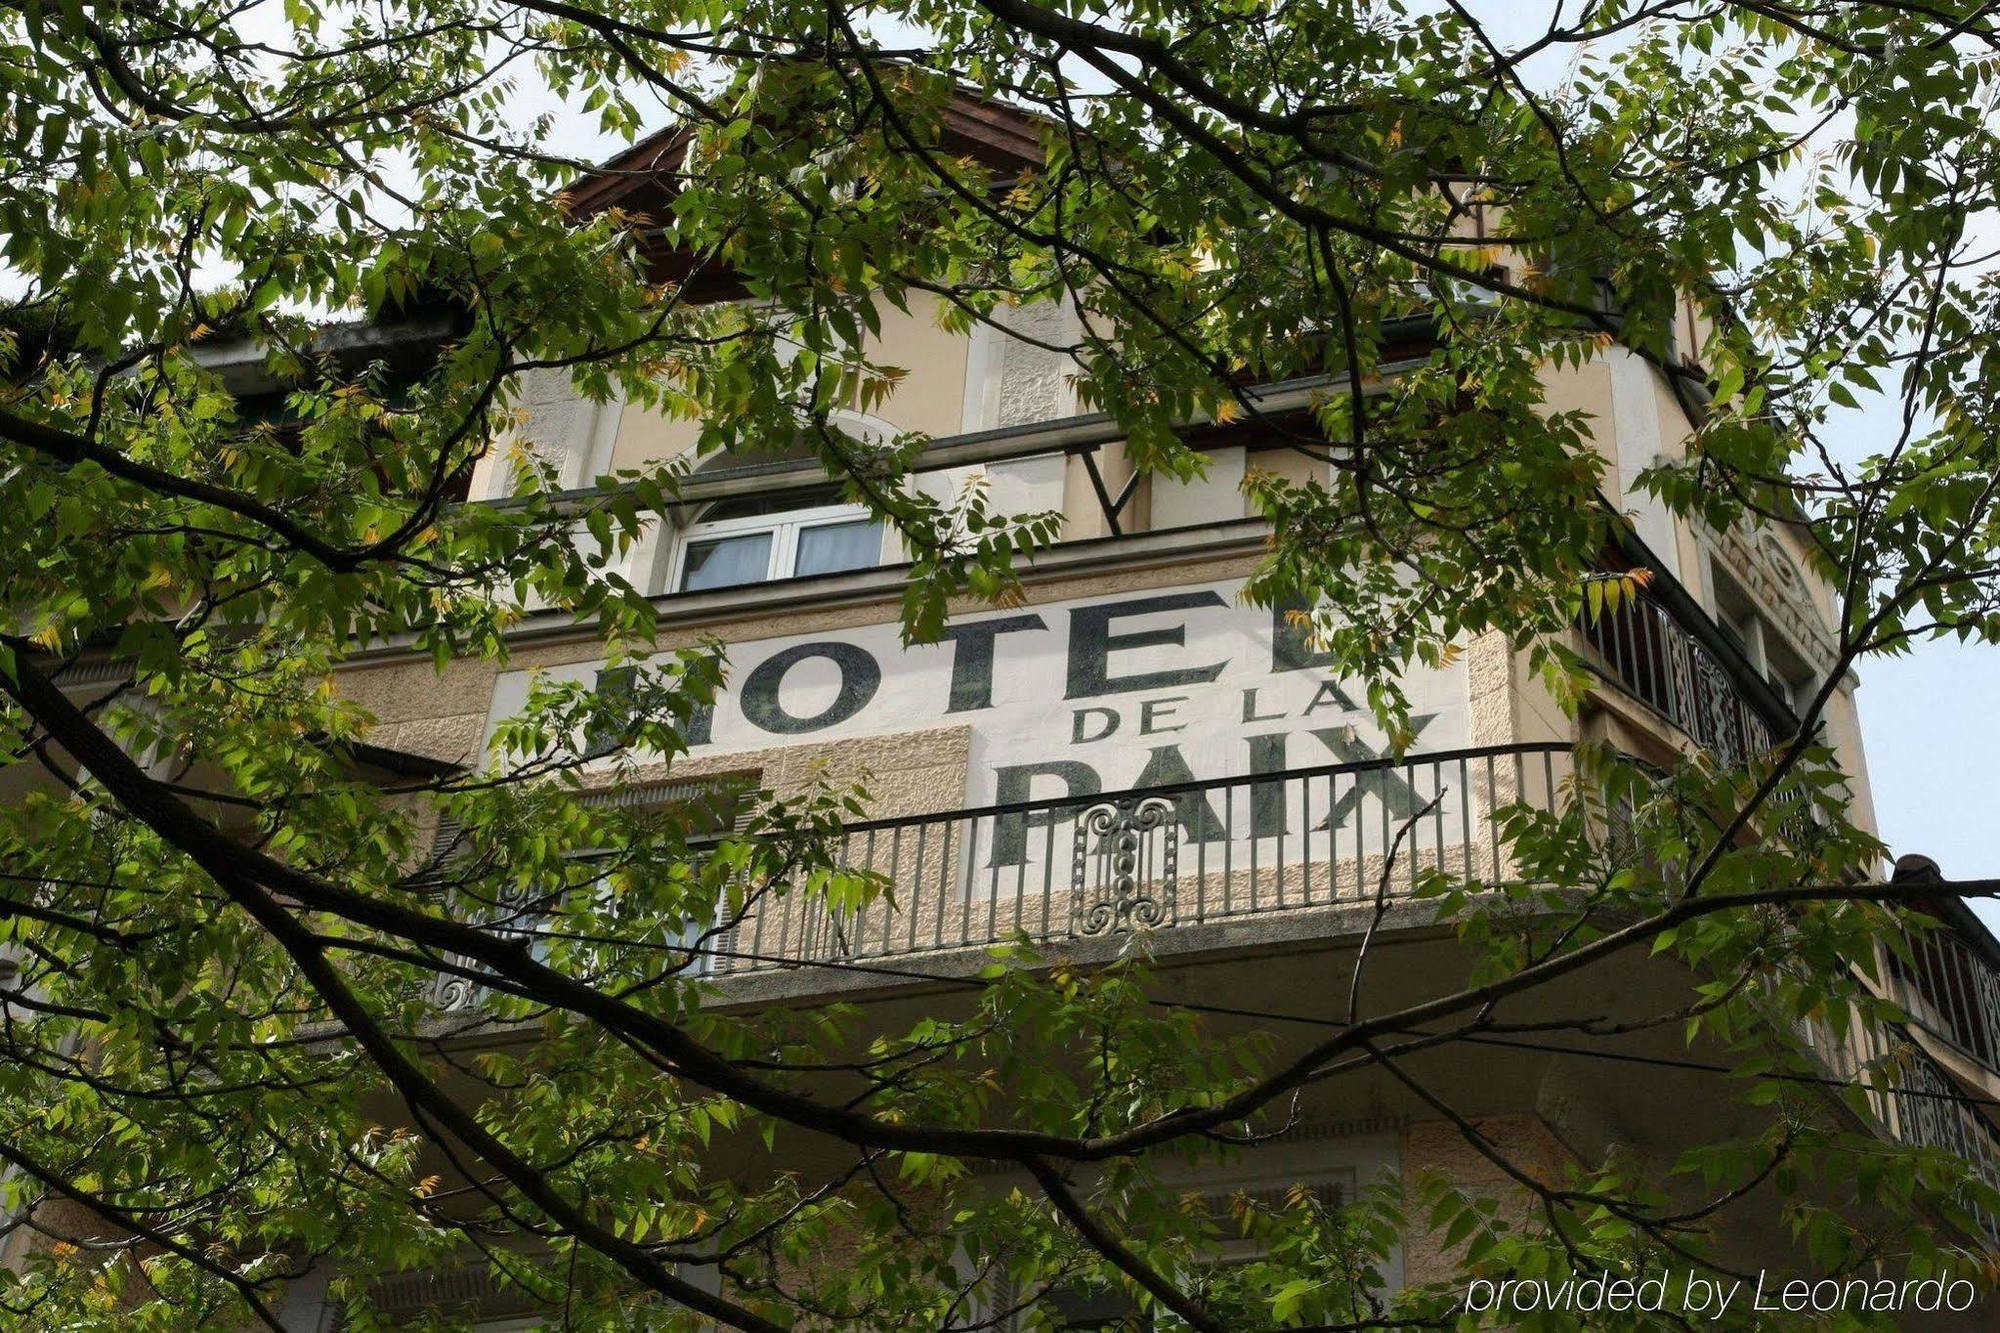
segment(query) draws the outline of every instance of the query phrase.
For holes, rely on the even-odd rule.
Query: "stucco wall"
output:
[[[968,760],[970,726],[955,726],[860,738],[834,743],[812,743],[685,757],[670,765],[638,766],[626,776],[641,784],[671,775],[680,780],[753,773],[759,786],[781,798],[795,797],[822,783],[836,787],[866,785],[874,815],[883,818],[944,812],[960,805]]]
[[[907,312],[884,302],[877,303],[882,332],[866,341],[863,354],[876,364],[901,370],[906,373],[881,403],[870,406],[868,414],[898,431],[916,431],[943,438],[963,430],[969,340],[963,335],[946,332],[938,326],[939,301],[926,293],[912,293]],[[681,455],[692,446],[699,432],[696,422],[662,415],[648,408],[628,407],[619,423],[609,457],[612,468],[628,468]]]
[[[1420,1173],[1436,1172],[1473,1197],[1490,1197],[1501,1201],[1500,1216],[1512,1224],[1532,1222],[1535,1195],[1465,1137],[1455,1126],[1443,1121],[1422,1121],[1406,1126],[1402,1133],[1401,1154],[1410,1222],[1404,1245],[1404,1277],[1411,1286],[1453,1280],[1458,1268],[1457,1251],[1444,1245],[1444,1232],[1430,1228],[1415,1185]],[[1498,1156],[1540,1183],[1558,1184],[1568,1155],[1546,1126],[1531,1113],[1482,1118],[1476,1128]]]

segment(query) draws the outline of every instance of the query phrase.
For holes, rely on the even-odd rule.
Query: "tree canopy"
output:
[[[486,1248],[558,1327],[962,1326],[994,1314],[967,1291],[1105,1285],[1200,1329],[1453,1324],[1463,1283],[1379,1293],[1375,1275],[1413,1210],[1462,1245],[1463,1275],[1632,1273],[1663,1262],[1728,1270],[1710,1223],[1771,1178],[1796,1194],[1786,1218],[1827,1271],[1977,1268],[1978,1246],[1946,1224],[1988,1201],[1944,1157],[1836,1132],[1801,1104],[1802,1055],[1772,1050],[1779,1018],[1890,1020],[1849,969],[1912,911],[1886,886],[1817,722],[1850,667],[1933,636],[2000,640],[2000,366],[1993,261],[2000,27],[1967,0],[1598,0],[1530,7],[1416,3],[601,0],[17,0],[0,8],[0,696],[0,935],[18,968],[0,987],[0,1150],[8,1204],[87,1208],[124,1241],[52,1248],[0,1282],[0,1319],[22,1328],[273,1325],[283,1282],[325,1259],[357,1327],[370,1327],[366,1277]],[[511,441],[524,376],[560,372],[582,392],[697,420],[705,455],[796,439],[915,552],[902,613],[912,640],[936,637],[955,596],[1004,604],[1057,520],[906,485],[927,441],[844,431],[837,409],[880,401],[909,372],[867,351],[883,312],[927,293],[957,332],[1066,304],[1080,331],[1051,346],[1144,471],[1197,476],[1187,422],[1249,423],[1326,467],[1322,483],[1253,475],[1246,489],[1275,532],[1251,595],[1317,607],[1323,645],[1395,724],[1398,672],[1482,633],[1528,648],[1566,698],[1584,682],[1558,638],[1604,590],[1600,559],[1626,529],[1583,414],[1547,409],[1547,374],[1624,349],[1649,363],[1698,428],[1645,484],[1676,515],[1785,525],[1833,593],[1835,653],[1769,754],[1660,772],[1597,755],[1569,810],[1516,820],[1517,854],[1574,892],[1538,899],[1474,882],[1431,886],[1478,962],[1416,1007],[1327,1013],[1326,1027],[1224,1042],[1192,1008],[1154,1004],[1142,953],[1104,971],[994,965],[958,1015],[860,1042],[853,1012],[716,1013],[679,940],[722,923],[748,884],[854,902],[883,887],[830,861],[824,838],[863,804],[845,788],[765,805],[718,850],[695,849],[699,821],[644,819],[577,800],[572,737],[588,729],[672,757],[724,669],[716,648],[651,657],[656,608],[606,564],[682,486],[684,463],[651,465],[568,495],[525,454],[507,503],[460,503],[471,469]],[[1717,1093],[1769,1108],[1758,1130],[1681,1163],[1696,1204],[1616,1159],[1547,1183],[1525,1222],[1441,1184],[1334,1208],[1303,1195],[1208,1216],[1161,1183],[1161,1164],[1256,1152],[1297,1092],[1362,1066],[1406,1074],[1405,1052],[1506,1032],[1510,999],[1652,950],[1700,977],[1686,1008],[1653,1020],[1740,1053]],[[619,699],[550,683],[502,728],[492,770],[383,773],[336,671],[364,647],[398,644],[437,662],[502,657],[527,605],[562,608],[638,669]],[[473,1054],[426,1026],[438,977],[478,980],[522,1039]],[[714,1171],[721,1141],[833,1153],[820,1174]],[[1267,414],[1252,385],[1324,375],[1310,414]],[[1014,141],[968,145],[966,101],[1008,108]],[[526,885],[540,897],[534,948],[490,919]],[[1589,836],[1607,801],[1630,807],[1642,857]],[[1213,1271],[1198,1256],[1247,1232],[1262,1257]],[[448,863],[424,853],[439,811],[465,831]],[[975,1169],[998,1164],[1034,1186],[984,1190]]]

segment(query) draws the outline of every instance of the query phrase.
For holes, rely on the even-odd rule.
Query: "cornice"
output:
[[[1095,538],[1059,544],[1040,553],[1021,577],[1025,586],[1036,587],[1085,576],[1180,566],[1264,553],[1270,528],[1262,518],[1250,518],[1114,537]],[[910,564],[902,563],[859,571],[772,581],[694,593],[667,593],[651,597],[660,628],[687,627],[742,619],[747,613],[770,618],[793,612],[899,601],[908,584]],[[591,638],[595,622],[580,622],[558,611],[531,614],[506,636],[510,648]],[[428,660],[428,654],[416,650],[414,635],[402,635],[352,652],[342,666],[375,665],[399,659]]]

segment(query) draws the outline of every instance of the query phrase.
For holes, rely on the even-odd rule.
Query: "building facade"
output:
[[[656,603],[662,653],[716,639],[728,644],[728,686],[693,724],[686,756],[621,773],[620,800],[685,800],[690,792],[795,795],[823,782],[864,784],[871,808],[841,833],[839,861],[881,875],[895,894],[850,914],[794,897],[769,900],[711,943],[702,966],[718,1007],[859,1005],[885,1033],[959,1004],[993,947],[1021,939],[1084,965],[1114,959],[1143,931],[1165,997],[1265,1012],[1327,1009],[1365,933],[1377,934],[1379,1004],[1417,998],[1464,974],[1469,955],[1415,888],[1432,869],[1499,884],[1519,877],[1498,828],[1507,808],[1556,809],[1583,742],[1658,761],[1701,748],[1731,759],[1766,749],[1831,661],[1833,600],[1782,526],[1712,532],[1673,516],[1634,484],[1641,471],[1679,452],[1695,427],[1657,369],[1618,348],[1547,377],[1549,409],[1588,412],[1613,501],[1635,520],[1624,561],[1654,571],[1645,595],[1571,632],[1596,681],[1581,710],[1565,709],[1501,637],[1473,638],[1448,665],[1407,674],[1413,743],[1393,747],[1368,705],[1368,683],[1334,673],[1292,616],[1239,596],[1269,537],[1242,486],[1257,471],[1305,483],[1325,467],[1246,426],[1191,429],[1208,466],[1191,482],[1135,471],[1113,424],[1078,407],[1061,356],[1037,346],[1072,334],[1075,315],[1054,304],[1010,316],[1015,328],[945,333],[935,303],[919,294],[906,309],[884,308],[870,359],[909,370],[882,404],[839,422],[854,435],[929,435],[915,483],[942,497],[981,485],[997,512],[1058,512],[1063,537],[1028,568],[1018,605],[960,604],[940,641],[906,646],[900,629],[907,560],[896,535],[832,491],[816,461],[781,450],[693,459],[696,423],[578,396],[561,372],[530,377],[519,443],[573,490],[629,467],[689,458],[679,499],[619,561],[618,572]],[[1692,1069],[1675,1027],[1620,1048],[1661,1062],[1606,1065],[1579,1051],[1497,1048],[1424,1068],[1434,1088],[1512,1159],[1550,1174],[1620,1152],[1664,1169],[1689,1144],[1742,1131],[1749,1112]],[[1895,1055],[1899,1089],[1871,1095],[1865,1117],[1828,1092],[1827,1108],[1888,1139],[1945,1148],[2000,1185],[2000,1131],[1978,1100],[2000,1101],[2000,945],[1960,906],[1943,903],[1952,930],[1923,942],[1912,965],[1875,959],[1880,985],[1915,1021],[1862,1043],[1818,1039],[1830,1081]],[[394,643],[354,652],[336,686],[377,720],[370,744],[420,763],[475,768],[537,678],[619,687],[599,638],[564,613],[529,611],[516,627],[508,662],[433,661]],[[1308,1094],[1293,1128],[1235,1173],[1188,1179],[1189,1190],[1217,1196],[1307,1187],[1336,1200],[1426,1171],[1505,1197],[1513,1185],[1453,1124],[1378,1072]],[[1552,1013],[1665,1011],[1685,1002],[1692,979],[1674,964],[1634,957],[1617,965],[1615,995],[1596,970],[1556,984],[1536,1000]],[[533,1326],[486,1271],[464,1268],[384,1277],[375,1296],[384,1310],[469,1312],[491,1330]],[[1852,678],[1835,691],[1825,718],[1864,828],[1873,823]],[[1393,1285],[1449,1276],[1453,1245],[1415,1221],[1385,1275]],[[1742,1252],[1779,1267],[1797,1263],[1772,1205],[1743,1223]],[[338,1328],[322,1273],[299,1283],[282,1308],[289,1328]],[[473,477],[469,504],[503,502],[523,454],[494,453]],[[1307,380],[1252,391],[1267,414],[1305,413],[1327,386]],[[477,1035],[481,992],[451,980],[435,996],[439,1015]],[[1009,127],[967,112],[966,139],[1004,151]],[[585,778],[612,791],[614,755]],[[1078,1321],[1110,1317],[1077,1296]]]
[[[1730,759],[1767,748],[1831,658],[1830,599],[1783,528],[1709,532],[1671,516],[1631,483],[1693,430],[1656,370],[1620,350],[1548,379],[1550,407],[1586,410],[1635,533],[1628,556],[1656,572],[1645,596],[1573,631],[1597,684],[1574,715],[1499,638],[1471,640],[1451,665],[1408,675],[1415,743],[1396,753],[1367,706],[1367,683],[1332,674],[1293,619],[1238,597],[1268,535],[1240,488],[1253,468],[1308,480],[1317,466],[1247,430],[1201,432],[1207,474],[1193,483],[1133,474],[1112,426],[1075,408],[1058,357],[996,332],[948,336],[921,300],[884,320],[875,358],[911,372],[875,415],[843,421],[850,430],[930,434],[920,484],[942,492],[984,484],[1002,511],[1059,510],[1064,538],[1029,569],[1019,606],[962,605],[939,642],[905,647],[899,629],[904,559],[895,536],[834,495],[809,459],[717,457],[692,469],[680,502],[625,558],[620,572],[656,600],[664,652],[717,637],[728,644],[729,684],[679,760],[626,775],[664,800],[708,787],[795,794],[820,781],[865,783],[873,805],[843,833],[840,861],[887,877],[895,899],[846,916],[794,899],[768,902],[715,942],[704,967],[721,1006],[863,1004],[888,1030],[958,998],[993,946],[1022,938],[1079,962],[1116,958],[1132,931],[1146,931],[1168,995],[1289,1011],[1342,975],[1387,886],[1381,933],[1383,998],[1416,997],[1464,969],[1465,954],[1412,890],[1429,868],[1494,882],[1512,874],[1496,813],[1516,804],[1555,809],[1581,741],[1660,760],[1699,746]],[[1513,1156],[1549,1170],[1623,1151],[1664,1167],[1703,1135],[1742,1132],[1744,1112],[1702,1075],[1554,1051],[1499,1051],[1432,1074],[1453,1103]],[[2000,1097],[2000,950],[1968,913],[1953,911],[1953,931],[1922,945],[1917,966],[1883,966],[1884,987],[1919,1018],[1900,1032],[1906,1095],[1875,1095],[1867,1127],[1888,1138],[1950,1148],[1988,1181],[2000,1181],[2000,1139],[1987,1115],[1961,1099]],[[598,641],[560,615],[528,616],[505,666],[457,661],[442,674],[392,647],[356,656],[339,685],[377,717],[382,747],[469,766],[538,677],[617,687]],[[1312,1100],[1298,1126],[1243,1176],[1189,1181],[1214,1195],[1306,1185],[1337,1196],[1428,1169],[1505,1195],[1510,1183],[1449,1124],[1386,1080],[1365,1076]],[[578,399],[556,378],[536,385],[523,438],[570,485],[691,450],[692,424]],[[505,1304],[474,1268],[398,1279],[383,1290],[391,1306]],[[1689,976],[1637,957],[1617,966],[1619,1007],[1684,1004]],[[1867,772],[1850,678],[1835,692],[1825,723],[1869,825]],[[1418,1225],[1405,1238],[1392,1279],[1418,1283],[1450,1273],[1450,1246]],[[1795,1259],[1771,1212],[1739,1240],[1777,1267]],[[1887,1050],[1822,1041],[1829,1077],[1849,1077]],[[1553,988],[1551,1010],[1603,1007],[1602,978]],[[1299,382],[1257,391],[1273,413],[1306,406],[1322,386]],[[505,495],[508,463],[496,457],[474,478],[474,503]],[[1621,1050],[1685,1059],[1676,1030]],[[477,1013],[479,992],[454,984],[439,999],[446,1012]]]

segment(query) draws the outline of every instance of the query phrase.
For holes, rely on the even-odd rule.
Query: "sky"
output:
[[[1878,830],[1894,856],[1915,852],[1931,856],[1949,879],[2000,878],[2000,847],[1992,836],[2000,824],[2000,781],[1986,763],[2000,748],[2000,646],[1944,639],[1919,642],[1908,655],[1865,659],[1855,667],[1860,683],[1856,696]],[[1861,410],[1828,425],[1837,453],[1859,458],[1898,429],[1899,416],[1887,398],[1864,399]],[[2000,932],[2000,903],[1973,903],[1973,907],[1991,927]]]
[[[2000,847],[1992,836],[2000,824],[2000,781],[1986,764],[2000,747],[2000,646],[1944,640],[1921,641],[1907,656],[1867,658],[1855,667],[1860,683],[1856,696],[1878,829],[1893,856],[1916,852],[1931,856],[1949,879],[2000,878]],[[1829,422],[1829,442],[1839,456],[1858,458],[1876,449],[1899,428],[1899,415],[1889,398],[1863,398],[1861,410]],[[1972,903],[1989,926],[2000,932],[2000,903]]]
[[[1917,851],[1932,857],[1950,878],[2000,877],[2000,849],[1993,844],[2000,813],[1995,808],[2000,787],[1987,763],[2000,749],[2000,709],[1996,709],[1995,684],[2000,681],[2000,647],[1927,642],[1905,658],[1869,660],[1860,667],[1859,707],[1864,744],[1881,834],[1896,855]],[[2000,927],[2000,909],[1981,912],[1991,924]]]

